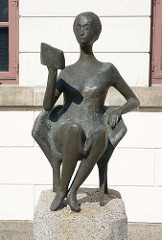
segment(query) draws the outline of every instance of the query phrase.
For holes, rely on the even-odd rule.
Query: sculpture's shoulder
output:
[[[110,62],[102,62],[102,66],[105,71],[105,72],[109,72],[114,71],[112,70],[116,67]]]
[[[101,68],[105,75],[108,82],[109,84],[110,82],[113,83],[114,75],[114,74],[117,70],[113,63],[109,62],[102,62]]]
[[[121,80],[120,79],[121,77],[119,73],[119,72],[113,63],[109,62],[105,62],[107,63],[103,63],[105,71],[107,75],[111,80],[112,84],[114,84],[114,81],[117,79]]]
[[[97,72],[101,72],[103,73],[105,77],[104,80],[108,85],[109,86],[114,85],[116,77],[118,73],[118,71],[114,65],[113,63],[109,62],[100,62],[100,63],[99,67],[100,66],[98,70],[100,70]]]

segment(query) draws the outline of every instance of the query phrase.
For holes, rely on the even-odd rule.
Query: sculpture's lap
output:
[[[68,123],[63,124],[59,126],[54,135],[54,142],[57,149],[61,154],[63,151],[64,141],[69,133],[69,132],[73,127],[73,130],[81,133],[82,138],[85,138],[85,136],[84,132],[81,127],[77,124],[68,122]],[[81,139],[81,142],[85,140]],[[53,122],[52,124],[54,124]]]
[[[61,106],[57,106],[49,113],[46,111],[42,111],[37,118],[34,125],[33,130],[32,132],[33,136],[40,146],[42,145],[51,148],[51,146],[55,146],[54,147],[56,154],[58,154],[62,153],[62,148],[65,131],[75,123],[65,122],[59,122],[58,119],[60,118],[61,114]],[[105,126],[107,127],[105,128],[109,140],[113,146],[113,147],[117,147],[116,146],[124,136],[127,130],[123,120],[121,117],[117,125],[113,128],[108,124],[108,120],[110,113],[115,109],[105,107],[106,110],[104,114]],[[91,138],[86,140],[84,129],[81,130],[83,130],[82,139],[82,143],[90,145],[93,139],[93,135],[92,134]],[[89,147],[84,145],[85,149]]]

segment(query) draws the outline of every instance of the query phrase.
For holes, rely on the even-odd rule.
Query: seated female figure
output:
[[[95,164],[101,160],[110,143],[115,147],[120,140],[120,136],[114,136],[114,143],[111,134],[121,119],[121,115],[130,111],[137,107],[140,103],[130,88],[123,79],[116,68],[110,63],[104,63],[97,60],[94,55],[92,49],[93,44],[99,37],[101,30],[101,23],[97,15],[91,12],[85,12],[77,16],[74,23],[74,32],[77,40],[80,46],[80,58],[76,63],[67,67],[61,71],[57,83],[56,81],[57,71],[50,71],[50,62],[48,66],[49,72],[49,77],[43,106],[46,111],[41,114],[36,121],[33,131],[33,135],[45,153],[54,170],[58,167],[55,165],[62,163],[61,179],[58,172],[56,172],[57,178],[57,191],[56,196],[51,206],[51,210],[57,210],[66,196],[71,209],[75,211],[80,211],[80,207],[77,201],[76,194],[78,189],[91,172]],[[125,98],[127,101],[124,105],[112,111],[105,111],[104,103],[108,91],[111,86],[115,87]],[[52,111],[54,105],[61,93],[64,93],[64,103],[56,120],[55,115]],[[80,165],[70,189],[69,184],[78,160],[81,160]],[[37,130],[41,125],[48,133],[44,139],[39,136],[41,133]],[[44,116],[48,117],[48,124],[44,127]],[[61,159],[56,162],[56,156]]]

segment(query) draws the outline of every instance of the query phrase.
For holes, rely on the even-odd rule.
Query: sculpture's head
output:
[[[79,44],[84,46],[89,45],[91,45],[98,39],[101,32],[101,27],[102,29],[101,23],[99,18],[95,13],[91,12],[85,12],[78,15],[75,20],[74,23],[73,27],[75,35]]]

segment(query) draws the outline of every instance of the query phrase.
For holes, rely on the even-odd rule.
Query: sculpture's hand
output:
[[[63,52],[60,50],[51,46],[51,45],[45,43],[41,43],[41,53],[40,58],[41,56],[41,62],[42,64],[47,66],[48,70],[51,72],[55,72],[56,69],[64,69],[65,67],[65,61]]]
[[[109,120],[108,124],[109,123],[111,127],[115,127],[117,124],[121,116],[121,110],[119,109],[114,110],[110,115]]]
[[[52,61],[48,61],[47,66],[49,73],[49,74],[56,73],[57,73],[57,70],[54,66],[53,62]]]

